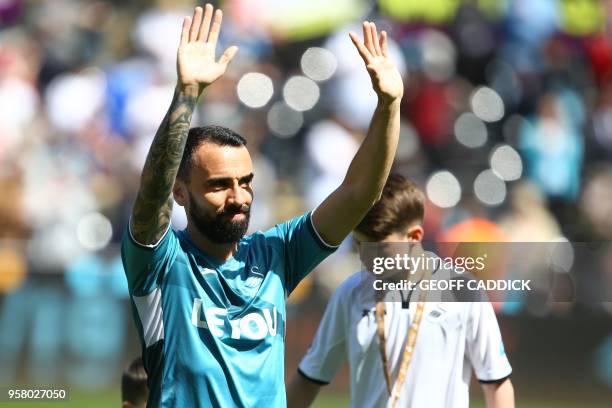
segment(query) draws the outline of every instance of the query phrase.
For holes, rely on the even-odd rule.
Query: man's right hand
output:
[[[177,55],[177,69],[179,85],[183,89],[197,85],[200,92],[207,86],[223,75],[229,63],[238,51],[238,47],[234,46],[228,47],[218,61],[215,61],[215,53],[222,20],[222,11],[217,9],[213,16],[213,5],[207,4],[204,12],[201,7],[196,7],[192,18],[184,17],[180,44]]]

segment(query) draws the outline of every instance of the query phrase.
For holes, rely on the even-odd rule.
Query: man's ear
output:
[[[408,229],[406,233],[407,237],[410,242],[418,242],[422,241],[424,233],[424,229],[421,225],[417,224],[410,227]]]
[[[188,193],[186,184],[183,180],[176,179],[172,191],[175,202],[181,206],[185,206],[188,201]]]

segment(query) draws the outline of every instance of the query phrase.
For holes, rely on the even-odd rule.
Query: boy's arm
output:
[[[321,386],[328,384],[340,369],[346,358],[347,333],[346,328],[347,314],[346,302],[354,285],[354,278],[351,284],[343,283],[333,294],[326,308],[314,338],[306,354],[303,358],[287,387],[287,395],[288,407],[308,407],[317,396]]]
[[[514,407],[514,396],[512,384],[509,377],[513,371],[508,360],[496,316],[491,303],[487,301],[470,303],[470,316],[466,336],[466,351],[477,378],[482,386],[488,408]]]
[[[287,388],[287,404],[288,408],[306,408],[310,406],[320,391],[321,385],[314,382],[308,379],[303,375],[297,371],[296,371],[291,379]]]
[[[515,406],[513,386],[509,378],[500,383],[485,383],[481,384],[484,395],[487,408],[514,408]]]

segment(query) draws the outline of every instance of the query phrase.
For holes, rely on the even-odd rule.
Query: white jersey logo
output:
[[[222,337],[226,334],[225,320],[229,322],[231,329],[229,334],[232,339],[241,339],[260,340],[267,336],[275,336],[277,332],[278,313],[276,307],[271,308],[266,308],[260,311],[256,311],[235,319],[227,319],[227,309],[215,307],[211,307],[204,309],[201,299],[197,298],[193,301],[192,317],[191,322],[195,327],[208,329],[217,337]]]
[[[264,275],[260,272],[258,267],[253,265],[250,269],[250,273],[246,281],[245,282],[245,286],[248,288],[253,289],[259,287],[264,277]]]
[[[199,269],[202,275],[211,274],[215,274],[216,276],[216,271],[212,269],[204,267],[199,267]]]

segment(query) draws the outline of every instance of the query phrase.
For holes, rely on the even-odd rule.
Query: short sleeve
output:
[[[174,261],[177,251],[180,246],[177,238],[174,232],[169,226],[164,235],[158,243],[154,245],[144,245],[135,241],[128,226],[123,237],[121,251],[122,260],[128,283],[128,288],[131,295],[142,296],[150,293],[158,287],[165,274],[169,269]]]
[[[287,294],[291,293],[301,280],[323,260],[339,247],[328,245],[320,236],[313,225],[312,218],[312,211],[283,223],[277,225],[264,233],[267,241],[279,240],[285,259],[285,278]]]
[[[480,382],[495,382],[504,379],[510,375],[512,370],[506,354],[497,320],[492,306],[490,302],[474,302],[471,306],[471,311],[470,322],[467,329],[466,349],[477,378]]]
[[[346,358],[346,340],[345,309],[343,306],[341,291],[339,288],[331,298],[327,306],[313,341],[306,354],[303,358],[298,367],[298,372],[308,379],[316,383],[323,385],[330,383],[343,364]]]

